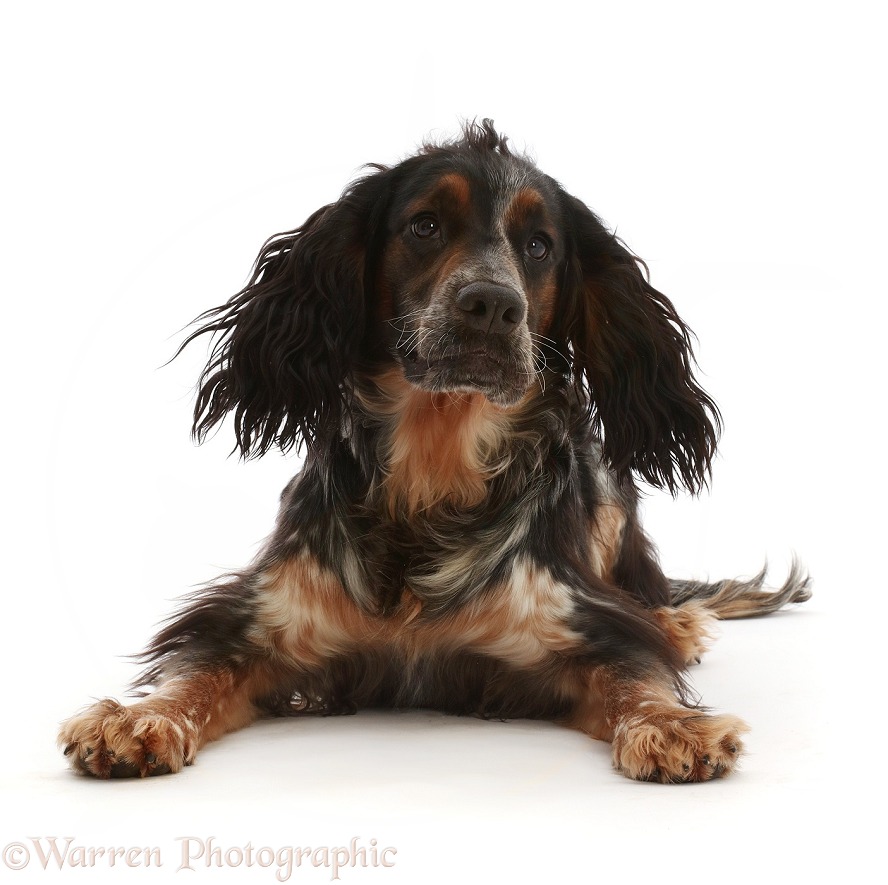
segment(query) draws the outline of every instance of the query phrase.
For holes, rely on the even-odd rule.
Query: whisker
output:
[[[418,309],[408,313],[398,316],[392,318],[387,321],[388,324],[402,333],[411,329],[411,322],[416,319],[420,319],[420,325],[424,309]]]
[[[393,317],[387,321],[391,324],[394,324],[408,320],[413,317],[421,315],[424,311],[423,307],[407,313]]]
[[[414,337],[418,335],[418,331],[410,331],[408,335],[408,329],[403,329],[396,344],[396,348],[407,347]],[[406,341],[403,336],[407,335]]]
[[[553,340],[537,333],[531,333],[531,337],[532,343],[538,343],[541,350],[544,348],[552,352],[563,360],[567,359],[566,358],[565,354],[558,348]]]

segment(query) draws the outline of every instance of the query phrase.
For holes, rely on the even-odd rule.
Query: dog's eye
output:
[[[535,260],[540,261],[548,256],[550,249],[550,245],[547,239],[540,235],[534,235],[527,243],[525,250],[528,256]]]
[[[417,238],[424,239],[430,238],[436,236],[440,233],[440,226],[436,217],[430,214],[423,214],[414,219],[411,225],[412,232]]]

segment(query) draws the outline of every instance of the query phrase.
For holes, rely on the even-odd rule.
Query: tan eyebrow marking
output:
[[[440,178],[429,192],[411,203],[407,210],[408,215],[412,216],[430,207],[431,203],[439,203],[450,202],[457,213],[467,213],[471,203],[471,193],[469,181],[463,176],[457,173],[448,173]]]
[[[518,191],[511,200],[504,211],[503,217],[507,229],[513,226],[518,226],[526,222],[529,217],[533,215],[548,220],[545,201],[538,191],[527,186]]]

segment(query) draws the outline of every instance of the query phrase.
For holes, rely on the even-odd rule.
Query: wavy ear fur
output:
[[[224,305],[207,311],[195,321],[205,323],[186,339],[179,351],[199,336],[209,333],[216,338],[208,364],[200,377],[192,431],[199,441],[232,410],[238,447],[243,457],[260,456],[276,445],[285,451],[306,441],[309,446],[328,431],[337,431],[348,394],[348,379],[361,352],[366,332],[373,274],[367,263],[386,208],[387,170],[377,166],[378,172],[356,182],[338,201],[317,211],[298,229],[271,237],[262,247],[248,284]]]
[[[721,427],[719,409],[693,378],[694,360],[690,330],[678,315],[671,301],[648,283],[640,268],[647,270],[580,200],[565,194],[573,242],[566,269],[567,329],[562,333],[572,353],[575,386],[589,405],[591,418],[602,439],[604,455],[620,475],[632,469],[652,485],[668,488],[674,496],[680,484],[695,494],[706,484]]]

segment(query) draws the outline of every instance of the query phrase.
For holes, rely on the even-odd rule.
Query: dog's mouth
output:
[[[435,355],[423,356],[415,351],[403,352],[401,355],[404,363],[426,371],[450,367],[456,369],[460,366],[485,366],[505,372],[507,368],[507,362],[503,357],[492,354],[482,349],[475,349],[451,354],[447,353]]]
[[[431,347],[427,353],[421,349],[399,346],[396,351],[406,379],[417,387],[434,392],[480,392],[491,401],[500,405],[510,405],[521,399],[533,377],[533,368],[525,365],[526,359],[504,347],[490,347],[451,342],[446,346]]]

